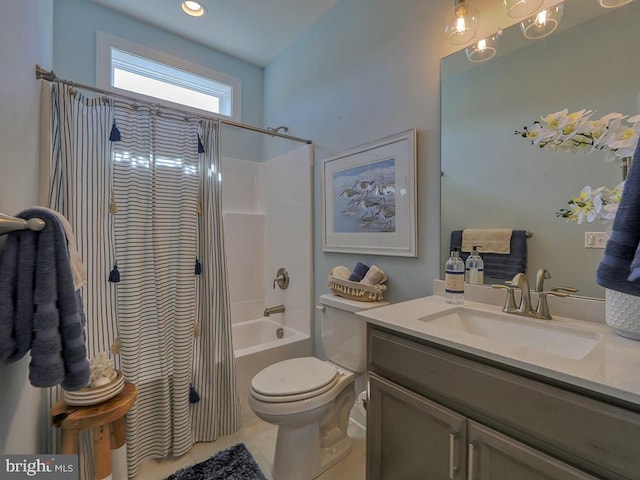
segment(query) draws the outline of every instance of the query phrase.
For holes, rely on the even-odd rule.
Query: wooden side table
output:
[[[62,398],[54,404],[50,412],[53,418],[63,418],[53,424],[62,428],[62,439],[61,454],[78,454],[78,440],[80,431],[93,429],[95,480],[101,480],[111,476],[111,451],[124,446],[126,442],[124,416],[134,404],[137,396],[137,391],[134,384],[125,382],[124,388],[119,394],[104,402],[88,406],[69,406]]]

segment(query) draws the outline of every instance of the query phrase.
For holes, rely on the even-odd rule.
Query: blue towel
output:
[[[83,309],[79,292],[75,291],[66,239],[63,227],[55,215],[43,209],[33,208],[17,214],[21,219],[40,218],[46,222],[45,228],[37,234],[28,230],[11,232],[0,255],[0,335],[0,360],[4,362],[16,361],[30,349],[29,379],[33,386],[48,387],[60,384],[67,390],[79,390],[89,382],[90,369],[86,354]]]
[[[511,280],[516,273],[526,273],[527,269],[527,243],[526,230],[513,230],[510,242],[510,254],[481,253],[484,264],[484,276],[497,279],[506,280]],[[462,242],[462,234],[463,230],[455,230],[451,232],[450,243],[450,251],[455,247],[461,248]],[[471,253],[461,251],[460,255],[464,262]]]
[[[357,263],[348,279],[349,281],[360,282],[365,276],[370,267],[360,262]]]
[[[636,148],[631,166],[624,187],[621,199],[612,227],[612,233],[607,243],[603,257],[596,272],[596,282],[603,287],[640,297],[640,234],[640,164],[640,141]]]

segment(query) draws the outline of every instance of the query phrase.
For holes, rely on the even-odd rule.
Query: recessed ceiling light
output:
[[[204,16],[205,12],[204,6],[198,2],[190,0],[184,0],[181,4],[183,11],[187,14],[191,16],[197,17]]]

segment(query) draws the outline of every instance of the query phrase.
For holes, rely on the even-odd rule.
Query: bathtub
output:
[[[232,324],[232,335],[234,354],[236,363],[238,390],[241,398],[243,418],[246,420],[254,415],[248,404],[250,382],[255,375],[264,368],[279,361],[296,357],[309,356],[313,355],[313,346],[310,336],[283,325],[276,320],[268,317],[264,317]],[[282,338],[278,338],[278,329],[282,329]]]

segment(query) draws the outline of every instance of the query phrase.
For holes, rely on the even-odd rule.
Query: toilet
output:
[[[355,379],[366,370],[366,322],[356,317],[356,312],[386,305],[390,302],[361,302],[327,294],[320,297],[322,344],[328,360],[324,361],[314,357],[293,358],[270,365],[255,375],[251,382],[249,398],[249,405],[256,415],[263,420],[278,426],[274,463],[272,473],[275,480],[309,480],[316,477],[349,454],[351,450],[351,440],[347,434],[350,412],[356,400]]]

